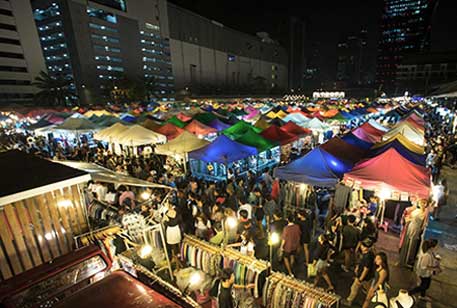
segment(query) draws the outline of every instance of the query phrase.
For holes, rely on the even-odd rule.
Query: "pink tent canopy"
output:
[[[376,128],[367,122],[362,125],[356,129],[352,131],[353,134],[358,137],[358,138],[371,143],[375,143],[380,142],[382,137],[385,133],[385,132]]]
[[[388,189],[392,191],[406,192],[412,195],[417,195],[421,198],[428,198],[430,193],[430,188],[431,184],[429,172],[427,168],[414,164],[397,152],[394,148],[390,149],[379,155],[371,159],[363,161],[354,167],[350,172],[345,174],[344,179],[346,180],[359,181],[361,187],[369,190]]]
[[[184,122],[187,122],[191,120],[193,118],[190,116],[188,116],[184,114],[181,112],[177,114],[176,117],[180,120]]]

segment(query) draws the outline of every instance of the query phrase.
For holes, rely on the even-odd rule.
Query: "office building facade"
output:
[[[432,15],[439,0],[385,0],[384,10],[382,15],[380,40],[378,44],[378,50],[376,80],[377,85],[382,92],[387,92],[392,95],[397,94],[402,91],[396,82],[396,78],[398,66],[406,55],[427,51],[430,47],[430,38]]]
[[[172,4],[168,2],[168,16],[169,20],[171,56],[176,90],[187,89],[193,93],[214,94],[218,92],[226,94],[230,92],[244,91],[248,93],[254,91],[264,94],[275,90],[282,91],[287,89],[288,84],[287,53],[285,49],[275,42],[265,33],[260,33],[256,36],[243,33],[229,28],[215,21],[206,18]]]
[[[34,24],[30,2],[29,0],[0,0],[0,105],[23,104],[31,104],[33,101],[33,97],[37,90],[32,84],[35,77],[37,77],[41,70],[45,70],[45,66],[36,29]]]
[[[337,43],[337,74],[336,79],[341,88],[357,86],[360,86],[368,83],[367,38],[367,30],[362,30],[356,35],[351,35]]]
[[[111,89],[116,89],[118,84],[126,79],[139,82],[153,79],[155,96],[166,100],[174,94],[174,84],[172,72],[168,36],[167,3],[163,0],[144,1],[140,0],[96,0],[92,1],[72,0],[34,0],[32,3],[34,16],[48,72],[52,76],[71,80],[70,88],[77,100],[84,104],[94,104],[110,95]]]

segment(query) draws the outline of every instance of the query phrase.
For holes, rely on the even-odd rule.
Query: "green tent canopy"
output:
[[[206,125],[207,125],[212,121],[215,119],[217,119],[217,116],[212,113],[204,112],[206,113],[200,113],[194,116],[193,119],[194,119]]]
[[[223,134],[231,138],[232,139],[236,139],[244,134],[249,131],[251,131],[255,133],[259,133],[263,130],[261,129],[253,126],[243,121],[238,121],[237,123],[230,127],[222,131]]]
[[[170,123],[180,128],[183,128],[188,124],[184,122],[179,119],[175,116],[174,116],[170,118],[164,123]]]
[[[259,153],[270,149],[278,145],[277,144],[277,143],[264,138],[258,134],[256,133],[251,129],[250,129],[242,135],[234,140],[242,144],[254,147],[258,150]]]

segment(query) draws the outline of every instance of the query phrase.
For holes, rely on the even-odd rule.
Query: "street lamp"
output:
[[[280,237],[278,233],[274,232],[272,234],[271,232],[268,239],[269,251],[269,258],[271,264],[272,262],[272,258],[273,246],[276,246],[280,241]]]

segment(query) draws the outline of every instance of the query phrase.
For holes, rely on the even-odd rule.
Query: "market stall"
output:
[[[258,152],[256,148],[244,145],[234,141],[223,135],[221,135],[210,144],[197,150],[193,151],[188,154],[191,171],[193,176],[201,177],[206,179],[219,181],[227,179],[227,173],[229,168],[233,170],[236,174],[241,175],[250,170],[256,170],[257,166],[257,157]]]

